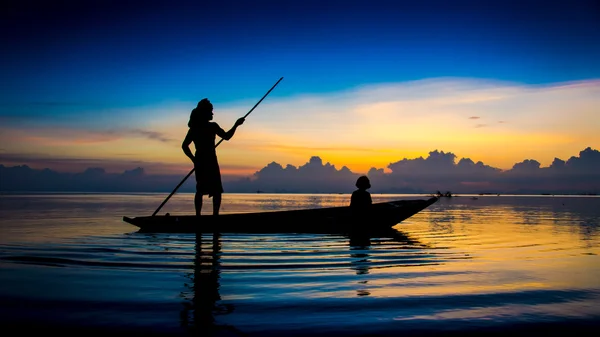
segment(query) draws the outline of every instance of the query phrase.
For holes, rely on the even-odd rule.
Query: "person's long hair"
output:
[[[211,102],[206,98],[204,98],[198,102],[197,107],[192,110],[188,124],[188,127],[191,128],[196,127],[203,123],[207,122],[209,120],[208,115],[212,112],[213,106]]]

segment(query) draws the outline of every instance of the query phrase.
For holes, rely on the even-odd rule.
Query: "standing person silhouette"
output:
[[[221,178],[220,169],[217,158],[215,144],[216,135],[227,141],[232,138],[238,126],[244,123],[245,119],[243,117],[238,119],[230,130],[226,132],[215,122],[210,122],[213,118],[213,105],[206,97],[197,103],[197,107],[192,110],[188,124],[189,129],[182,144],[183,152],[194,162],[196,185],[196,192],[194,201],[196,216],[201,216],[202,202],[203,194],[213,198],[213,215],[219,215],[223,189]],[[192,154],[189,146],[193,141],[195,148],[195,154]]]

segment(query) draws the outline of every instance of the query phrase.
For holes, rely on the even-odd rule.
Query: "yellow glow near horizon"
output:
[[[365,173],[371,168],[386,168],[388,164],[407,158],[427,157],[428,153],[435,150],[454,153],[458,159],[466,158],[502,169],[509,169],[516,163],[528,159],[538,160],[544,168],[556,157],[565,161],[587,147],[600,148],[600,81],[561,83],[539,87],[468,79],[431,79],[413,82],[367,86],[341,93],[312,95],[267,100],[250,116],[231,141],[222,143],[218,148],[219,160],[224,173],[229,172],[252,174],[274,161],[282,165],[303,166],[313,155],[339,168],[345,166],[357,173]],[[178,103],[148,112],[142,120],[149,121],[133,130],[116,124],[109,130],[82,130],[71,127],[51,128],[30,127],[0,128],[0,140],[3,145],[1,153],[62,158],[103,159],[120,162],[133,168],[146,165],[151,173],[178,173],[190,164],[181,150],[181,142],[187,131],[186,123],[192,104]],[[226,131],[246,110],[246,102],[215,107],[215,119]],[[130,115],[141,114],[140,109],[134,109]]]
[[[593,256],[598,253],[598,248],[584,245],[586,240],[583,234],[566,226],[562,226],[561,222],[572,223],[572,219],[565,213],[562,218],[557,218],[557,213],[547,210],[535,210],[543,214],[536,214],[537,223],[525,218],[527,214],[509,207],[491,206],[479,206],[474,208],[468,216],[456,217],[442,229],[435,226],[441,226],[438,217],[452,216],[451,212],[423,212],[416,215],[400,229],[413,239],[428,248],[423,249],[431,254],[432,262],[436,262],[435,252],[442,252],[443,263],[430,266],[437,271],[450,271],[430,280],[447,286],[441,287],[422,287],[418,279],[404,283],[405,287],[393,287],[388,284],[396,282],[388,280],[369,282],[371,296],[408,296],[439,295],[461,293],[481,293],[533,289],[544,289],[585,287],[595,284],[598,275],[582,275],[575,278],[564,270],[585,270],[589,263],[595,263],[595,259],[581,259],[573,260],[572,256],[588,255]],[[370,269],[370,273],[389,273],[400,269],[407,274],[411,267],[403,266],[384,269]],[[475,274],[451,273],[458,270],[494,270],[492,274]],[[473,219],[485,219],[491,222],[486,226],[468,226]],[[498,285],[495,281],[500,276],[514,281]],[[515,259],[521,259],[524,263],[517,268],[514,263]],[[516,272],[531,276],[523,278],[514,277]],[[539,249],[551,245],[553,249]],[[486,204],[493,201],[482,201]],[[537,278],[537,274],[545,276]]]

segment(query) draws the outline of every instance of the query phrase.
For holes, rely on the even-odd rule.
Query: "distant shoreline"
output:
[[[168,195],[168,192],[157,192],[113,191],[0,191],[0,195],[112,195],[116,194],[125,195]],[[520,197],[600,197],[600,195],[593,193],[558,193],[554,194],[550,193],[453,193],[451,197],[446,197],[442,196],[441,198],[461,197],[496,197],[500,196],[507,197],[513,196]],[[225,192],[225,194],[248,195],[262,194],[265,195],[349,195],[352,193],[344,192],[261,192],[260,193],[254,192]],[[432,196],[436,193],[370,193],[373,195],[391,196],[395,195],[410,196]],[[195,192],[180,192],[176,194],[187,194],[191,195]]]

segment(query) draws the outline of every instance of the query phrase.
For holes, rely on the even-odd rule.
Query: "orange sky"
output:
[[[218,151],[223,173],[249,175],[273,161],[286,165],[301,166],[315,155],[339,168],[346,166],[356,173],[365,172],[372,167],[384,168],[390,163],[406,158],[426,157],[430,151],[437,150],[455,153],[458,159],[465,157],[502,169],[510,169],[514,163],[533,158],[547,167],[555,157],[565,160],[587,147],[600,149],[600,80],[558,83],[535,86],[505,82],[464,78],[433,78],[417,81],[369,85],[327,94],[306,94],[275,98],[267,97],[252,113],[231,141],[221,143]],[[186,173],[192,166],[181,150],[181,142],[186,132],[189,112],[196,102],[165,102],[152,106],[121,108],[119,113],[124,118],[82,127],[76,120],[58,121],[52,125],[27,123],[0,127],[0,154],[14,157],[14,161],[4,160],[3,165],[27,164],[35,168],[49,167],[63,171],[80,171],[93,164],[117,172],[141,166],[151,173]],[[227,103],[215,102],[214,120],[226,130],[256,103],[259,98]],[[140,124],[132,128],[130,120],[140,120]]]

